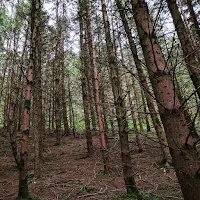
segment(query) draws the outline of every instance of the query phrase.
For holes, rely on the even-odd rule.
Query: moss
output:
[[[30,110],[30,104],[31,104],[30,100],[25,100],[24,107],[28,110]]]

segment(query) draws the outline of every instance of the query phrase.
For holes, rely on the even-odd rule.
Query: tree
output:
[[[85,1],[86,7],[86,26],[88,42],[89,51],[91,63],[91,65],[93,69],[93,77],[94,81],[93,86],[94,84],[94,90],[95,102],[98,120],[98,125],[101,137],[102,151],[103,158],[104,164],[104,168],[105,172],[108,172],[108,159],[106,153],[108,147],[107,146],[106,135],[104,129],[103,121],[102,116],[100,99],[99,94],[99,85],[96,59],[95,46],[92,34],[91,13],[90,6],[90,2],[87,0]]]
[[[82,92],[83,98],[84,114],[84,118],[86,131],[87,147],[87,151],[89,156],[93,154],[93,148],[91,132],[90,128],[90,124],[89,111],[90,111],[89,106],[89,97],[87,88],[86,71],[87,60],[85,59],[84,52],[85,47],[84,43],[83,28],[83,17],[82,6],[82,2],[83,1],[79,0],[79,17],[80,35],[80,43],[81,53],[80,57],[81,61],[82,81]]]
[[[197,60],[196,62],[195,49],[194,50],[193,47],[189,37],[187,33],[187,31],[180,14],[176,0],[167,0],[168,7],[172,16],[174,24],[175,27],[181,44],[186,65],[193,83],[196,89],[196,91],[200,99],[200,89],[199,91],[200,83],[200,73],[199,69]]]
[[[165,143],[164,133],[159,119],[154,105],[153,98],[146,80],[145,75],[143,71],[142,64],[141,60],[139,58],[136,46],[132,36],[131,31],[129,27],[129,25],[127,21],[125,11],[123,6],[119,0],[116,0],[116,3],[123,23],[124,29],[126,33],[129,43],[132,55],[134,59],[137,71],[141,86],[142,86],[147,102],[153,124],[159,141],[160,145],[161,152],[162,154],[160,162],[161,164],[165,164],[167,160],[167,156],[164,148],[166,144]],[[132,73],[131,71],[132,75],[135,75]]]
[[[106,40],[107,54],[110,72],[112,88],[114,97],[114,102],[116,111],[116,115],[118,123],[119,131],[119,135],[121,148],[122,164],[124,179],[126,187],[128,193],[133,193],[137,196],[139,196],[138,190],[136,186],[134,175],[131,164],[131,159],[128,142],[128,137],[127,132],[128,126],[126,118],[126,111],[124,108],[125,106],[124,101],[123,92],[120,81],[118,68],[115,56],[113,44],[111,39],[110,28],[107,12],[106,2],[105,0],[101,0],[103,19],[105,32]]]
[[[35,55],[36,49],[36,40],[37,40],[36,36],[36,32],[37,28],[36,23],[37,18],[36,14],[38,9],[40,9],[41,3],[40,5],[40,0],[32,0],[31,3],[31,15],[30,19],[31,23],[31,43],[29,63],[29,69],[27,74],[26,93],[24,108],[23,129],[22,136],[21,146],[20,157],[19,178],[19,182],[18,199],[22,198],[23,199],[28,198],[29,194],[28,187],[28,173],[27,175],[28,169],[28,147],[30,123],[31,93],[31,87],[33,80],[33,72],[34,64],[36,64],[36,59]]]
[[[144,56],[146,64],[152,85],[158,105],[160,114],[162,120],[166,135],[170,151],[172,158],[173,165],[174,165],[177,177],[181,186],[182,192],[185,200],[193,199],[195,200],[199,199],[200,194],[199,193],[200,182],[199,169],[199,163],[200,161],[198,156],[196,153],[195,144],[192,139],[186,121],[185,117],[183,113],[182,106],[174,90],[173,81],[169,70],[166,65],[162,51],[153,28],[147,4],[144,0],[138,0],[140,1],[131,0],[132,8],[137,27],[138,33]]]

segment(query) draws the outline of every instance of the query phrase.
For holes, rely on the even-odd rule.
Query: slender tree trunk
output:
[[[143,109],[144,112],[146,125],[147,129],[146,127],[148,133],[149,132],[151,131],[151,127],[149,121],[147,111],[147,106],[145,100],[144,92],[142,90],[141,93],[142,95]]]
[[[93,97],[94,92],[90,92],[92,91],[92,84],[93,86],[91,79],[92,81],[92,75],[91,71],[94,69],[91,69],[90,64],[91,62],[89,60],[89,55],[88,48],[84,49],[86,50],[85,55],[85,59],[86,59],[88,64],[86,65],[88,66],[84,66],[87,68],[86,71],[87,86],[89,98],[90,111],[91,119],[92,130],[94,135],[95,135],[97,131],[96,128],[97,127],[96,120],[95,106],[94,99],[94,95]],[[85,33],[85,39],[86,43],[88,43],[88,39]]]
[[[181,15],[183,19],[184,24],[187,31],[187,34],[188,36],[191,41],[192,46],[195,52],[195,55],[198,59],[199,65],[200,63],[200,51],[198,43],[198,39],[200,42],[200,39],[197,34],[194,34],[195,32],[191,26],[191,21],[187,14],[183,8],[185,5],[185,3],[183,1],[179,0],[178,2]]]
[[[17,166],[19,169],[20,164],[19,163],[19,158],[17,144],[16,135],[17,137],[17,117],[16,113],[17,109],[17,101],[19,93],[19,89],[18,86],[14,86],[16,85],[14,81],[14,72],[13,72],[11,77],[10,88],[11,92],[10,99],[10,104],[7,119],[7,130],[9,134],[10,138],[10,142],[12,150],[13,155]]]
[[[33,103],[34,107],[33,118],[33,124],[34,144],[35,153],[34,164],[34,173],[36,176],[40,176],[40,167],[41,157],[40,157],[42,149],[40,147],[41,138],[44,133],[44,126],[42,112],[43,112],[42,101],[42,87],[41,60],[41,34],[40,36],[41,29],[40,31],[41,21],[41,6],[40,2],[37,3],[39,3],[38,7],[35,7],[35,21],[36,39],[34,47],[33,56],[34,60],[33,69],[33,78],[34,82],[33,87]]]
[[[131,164],[131,158],[129,149],[128,138],[128,125],[126,117],[126,110],[123,108],[125,107],[124,98],[122,95],[122,89],[119,76],[118,68],[115,56],[113,44],[111,38],[110,27],[107,13],[106,2],[105,0],[101,0],[102,8],[103,19],[105,32],[108,61],[110,69],[111,76],[112,86],[114,97],[115,106],[117,118],[119,130],[120,143],[121,147],[122,164],[124,179],[126,187],[128,193],[134,193],[139,196],[138,193],[138,189],[137,189],[133,171]]]
[[[134,106],[131,98],[130,87],[129,79],[128,78],[126,73],[125,76],[125,77],[127,89],[127,93],[130,106],[132,119],[133,121],[133,126],[136,137],[136,141],[138,146],[139,152],[142,152],[142,147],[139,134],[140,134],[137,127],[137,122],[135,112]],[[124,56],[121,43],[120,35],[119,34],[118,39],[120,50],[122,60],[122,64],[123,66],[125,65],[124,60]],[[134,86],[135,82],[133,82],[133,87],[136,103],[136,108],[138,108],[138,97]],[[142,120],[138,119],[140,127],[140,133],[141,131],[141,121]],[[139,118],[139,115],[138,116]]]
[[[93,69],[94,89],[95,102],[96,106],[98,121],[98,125],[101,137],[102,152],[104,164],[104,169],[107,173],[108,171],[108,159],[106,153],[108,147],[107,143],[106,136],[104,129],[103,120],[102,116],[100,100],[99,93],[99,85],[97,67],[96,58],[95,47],[92,32],[92,24],[90,2],[89,0],[85,0],[86,8],[86,22],[87,32],[89,51],[90,53],[91,65]]]
[[[200,30],[199,23],[197,19],[197,17],[194,11],[193,5],[192,4],[192,0],[187,0],[187,4],[189,9],[190,14],[192,18],[192,20],[194,24],[194,30],[196,33],[200,41]]]
[[[142,147],[140,139],[140,135],[144,130],[143,131],[143,126],[142,122],[141,115],[142,114],[138,113],[138,121],[140,129],[140,132],[136,135],[137,137],[138,144],[139,148],[139,152],[142,152]],[[133,85],[132,83],[133,87],[134,95],[136,104],[136,108],[138,109],[139,112],[139,96],[137,90],[135,86],[135,81],[136,80],[132,79],[133,81]]]
[[[64,50],[64,42],[62,42],[62,64],[61,62],[62,68],[62,109],[64,129],[64,135],[66,135],[66,136],[70,135],[69,123],[68,122],[67,112],[66,97],[65,81],[65,72],[64,68],[65,66],[64,61],[65,63]]]
[[[133,12],[137,27],[139,37],[150,78],[158,104],[161,117],[165,130],[169,146],[172,159],[175,169],[183,194],[185,200],[199,200],[200,192],[200,176],[199,172],[200,161],[196,152],[195,145],[192,139],[181,107],[180,102],[174,90],[173,80],[167,67],[161,49],[154,31],[152,23],[150,19],[149,12],[147,4],[144,0],[132,0],[132,6]]]
[[[28,198],[29,194],[28,187],[28,173],[27,175],[28,169],[28,148],[29,134],[30,124],[29,126],[30,120],[30,116],[31,96],[31,87],[33,79],[33,69],[34,65],[36,62],[34,55],[36,46],[36,39],[37,41],[36,35],[37,37],[36,30],[36,10],[40,8],[40,0],[32,0],[31,3],[31,19],[30,17],[31,23],[31,46],[29,66],[27,77],[26,93],[24,107],[24,111],[23,128],[21,146],[20,158],[19,179],[19,183],[18,198],[22,198],[24,199]]]
[[[130,83],[129,83],[127,75],[126,74],[126,78],[125,76],[126,80],[127,90],[129,103],[130,105],[131,115],[133,123],[134,131],[136,135],[136,140],[139,150],[139,152],[142,152],[142,147],[141,142],[139,136],[137,125],[137,123],[134,110],[134,106],[131,98],[130,91]]]
[[[69,73],[67,74],[68,78],[68,90],[69,104],[69,108],[70,122],[70,127],[72,131],[74,137],[76,137],[75,133],[76,129],[75,131],[75,126],[74,111],[72,97],[71,93],[70,82],[70,75]]]
[[[82,2],[83,1],[79,0],[79,17],[80,35],[80,41],[81,55],[80,55],[82,67],[82,91],[83,99],[84,113],[85,127],[86,131],[87,149],[88,155],[90,156],[94,153],[93,148],[91,131],[90,126],[90,121],[89,110],[90,112],[89,105],[89,97],[87,89],[87,87],[86,72],[85,72],[87,64],[87,61],[85,57],[85,52],[84,50],[86,45],[84,45],[83,38],[84,40],[83,33],[83,19]]]
[[[166,153],[165,150],[165,143],[164,133],[159,119],[157,114],[153,99],[150,93],[150,89],[149,89],[145,75],[143,71],[142,64],[138,56],[137,49],[132,36],[131,33],[126,17],[124,9],[120,1],[118,0],[116,0],[117,5],[123,24],[126,34],[127,35],[131,51],[132,54],[135,62],[135,64],[140,82],[140,83],[143,88],[144,93],[147,101],[147,103],[150,113],[155,130],[160,144],[161,154],[162,152],[162,157],[160,162],[161,164],[166,163],[167,159]]]
[[[61,77],[60,72],[61,74],[60,58],[61,52],[60,52],[62,33],[63,32],[62,28],[61,21],[58,15],[59,4],[58,0],[57,0],[56,7],[56,18],[58,31],[57,34],[57,39],[55,53],[54,65],[55,69],[55,113],[56,131],[56,136],[57,144],[60,144],[61,142],[61,91],[60,93],[61,85]]]
[[[51,125],[52,133],[56,132],[55,131],[55,68],[54,61],[49,67],[51,66],[52,68],[52,81],[50,91],[50,97],[52,101],[51,104],[52,104],[51,115]]]
[[[198,66],[198,62],[196,60],[195,55],[196,53],[193,48],[185,26],[180,13],[177,5],[176,0],[167,0],[168,7],[172,16],[175,27],[181,44],[183,52],[183,57],[184,55],[186,65],[193,83],[193,84],[197,90],[197,93],[200,99],[200,71]]]
[[[107,114],[106,102],[105,99],[104,82],[102,79],[102,84],[100,90],[100,96],[102,108],[103,120],[105,133],[107,138],[108,129],[108,125]]]
[[[186,106],[183,109],[184,115],[189,129],[191,133],[191,137],[192,136],[194,141],[198,140],[199,138],[196,128],[193,125],[192,119],[190,114],[189,111]],[[185,100],[185,99],[182,94],[181,91],[180,85],[179,84],[176,78],[176,89],[177,95],[180,100],[180,102],[184,102]]]

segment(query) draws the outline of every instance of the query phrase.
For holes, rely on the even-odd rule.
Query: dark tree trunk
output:
[[[191,17],[194,24],[194,30],[196,33],[200,41],[200,29],[196,14],[195,15],[194,9],[192,3],[192,1],[191,0],[187,0],[187,3]]]
[[[126,117],[126,110],[124,109],[125,105],[124,98],[122,95],[122,89],[120,81],[118,68],[115,56],[113,44],[111,38],[110,27],[108,19],[106,4],[106,0],[101,0],[104,26],[106,39],[107,52],[108,60],[111,76],[111,80],[114,98],[115,107],[116,111],[117,118],[119,130],[120,143],[121,147],[122,164],[124,179],[126,187],[128,193],[134,193],[138,196],[138,189],[137,189],[133,171],[131,163],[131,158],[129,149],[128,138],[128,125]]]
[[[146,125],[147,129],[146,127],[148,133],[149,132],[151,131],[151,127],[149,121],[147,110],[147,106],[145,100],[144,92],[142,90],[141,93],[142,91],[142,95],[143,109],[144,112]]]
[[[86,132],[87,147],[87,151],[89,156],[93,154],[94,153],[93,148],[91,131],[90,126],[90,121],[89,110],[90,112],[89,105],[89,97],[87,87],[86,72],[87,60],[84,53],[86,52],[84,50],[86,45],[84,44],[83,30],[83,19],[82,2],[83,1],[79,0],[79,17],[80,35],[80,41],[81,55],[80,55],[82,67],[82,90],[83,100],[84,112],[84,116]]]
[[[176,0],[167,0],[168,6],[169,9],[172,16],[175,27],[181,44],[183,52],[183,57],[184,55],[186,65],[193,83],[197,91],[197,93],[200,99],[200,72],[198,64],[195,57],[195,53],[186,28],[182,19],[177,5]]]

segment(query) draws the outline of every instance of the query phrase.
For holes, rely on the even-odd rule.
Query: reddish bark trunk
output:
[[[28,181],[27,183],[28,176],[27,171],[28,173],[28,151],[29,131],[30,116],[31,96],[31,86],[33,79],[33,70],[34,64],[36,61],[34,55],[36,48],[36,20],[37,16],[36,15],[36,10],[40,8],[40,0],[32,0],[31,3],[31,47],[29,64],[29,68],[27,76],[26,94],[25,97],[24,109],[23,128],[21,146],[20,158],[19,179],[19,183],[18,198],[26,199],[29,195],[28,186]]]
[[[99,87],[98,76],[96,58],[95,47],[92,33],[91,14],[90,1],[86,0],[85,2],[87,7],[86,8],[86,15],[87,17],[86,22],[88,41],[89,51],[90,53],[91,65],[93,68],[93,73],[94,87],[94,91],[95,101],[97,113],[98,121],[98,125],[101,137],[102,150],[104,165],[104,169],[107,173],[108,171],[108,159],[106,153],[108,147],[107,146],[106,136],[104,130],[103,120],[102,117],[100,100],[99,93]]]
[[[179,100],[176,94],[175,94],[173,82],[169,71],[167,67],[159,44],[156,36],[154,31],[153,33],[153,26],[150,20],[149,12],[147,4],[144,0],[132,0],[132,5],[134,16],[136,23],[141,45],[143,50],[144,56],[150,77],[150,78],[155,95],[159,105],[159,110],[164,127],[168,142],[172,159],[176,172],[183,194],[185,200],[199,200],[200,192],[200,161],[196,152],[195,146],[190,135],[182,109],[181,109]]]

